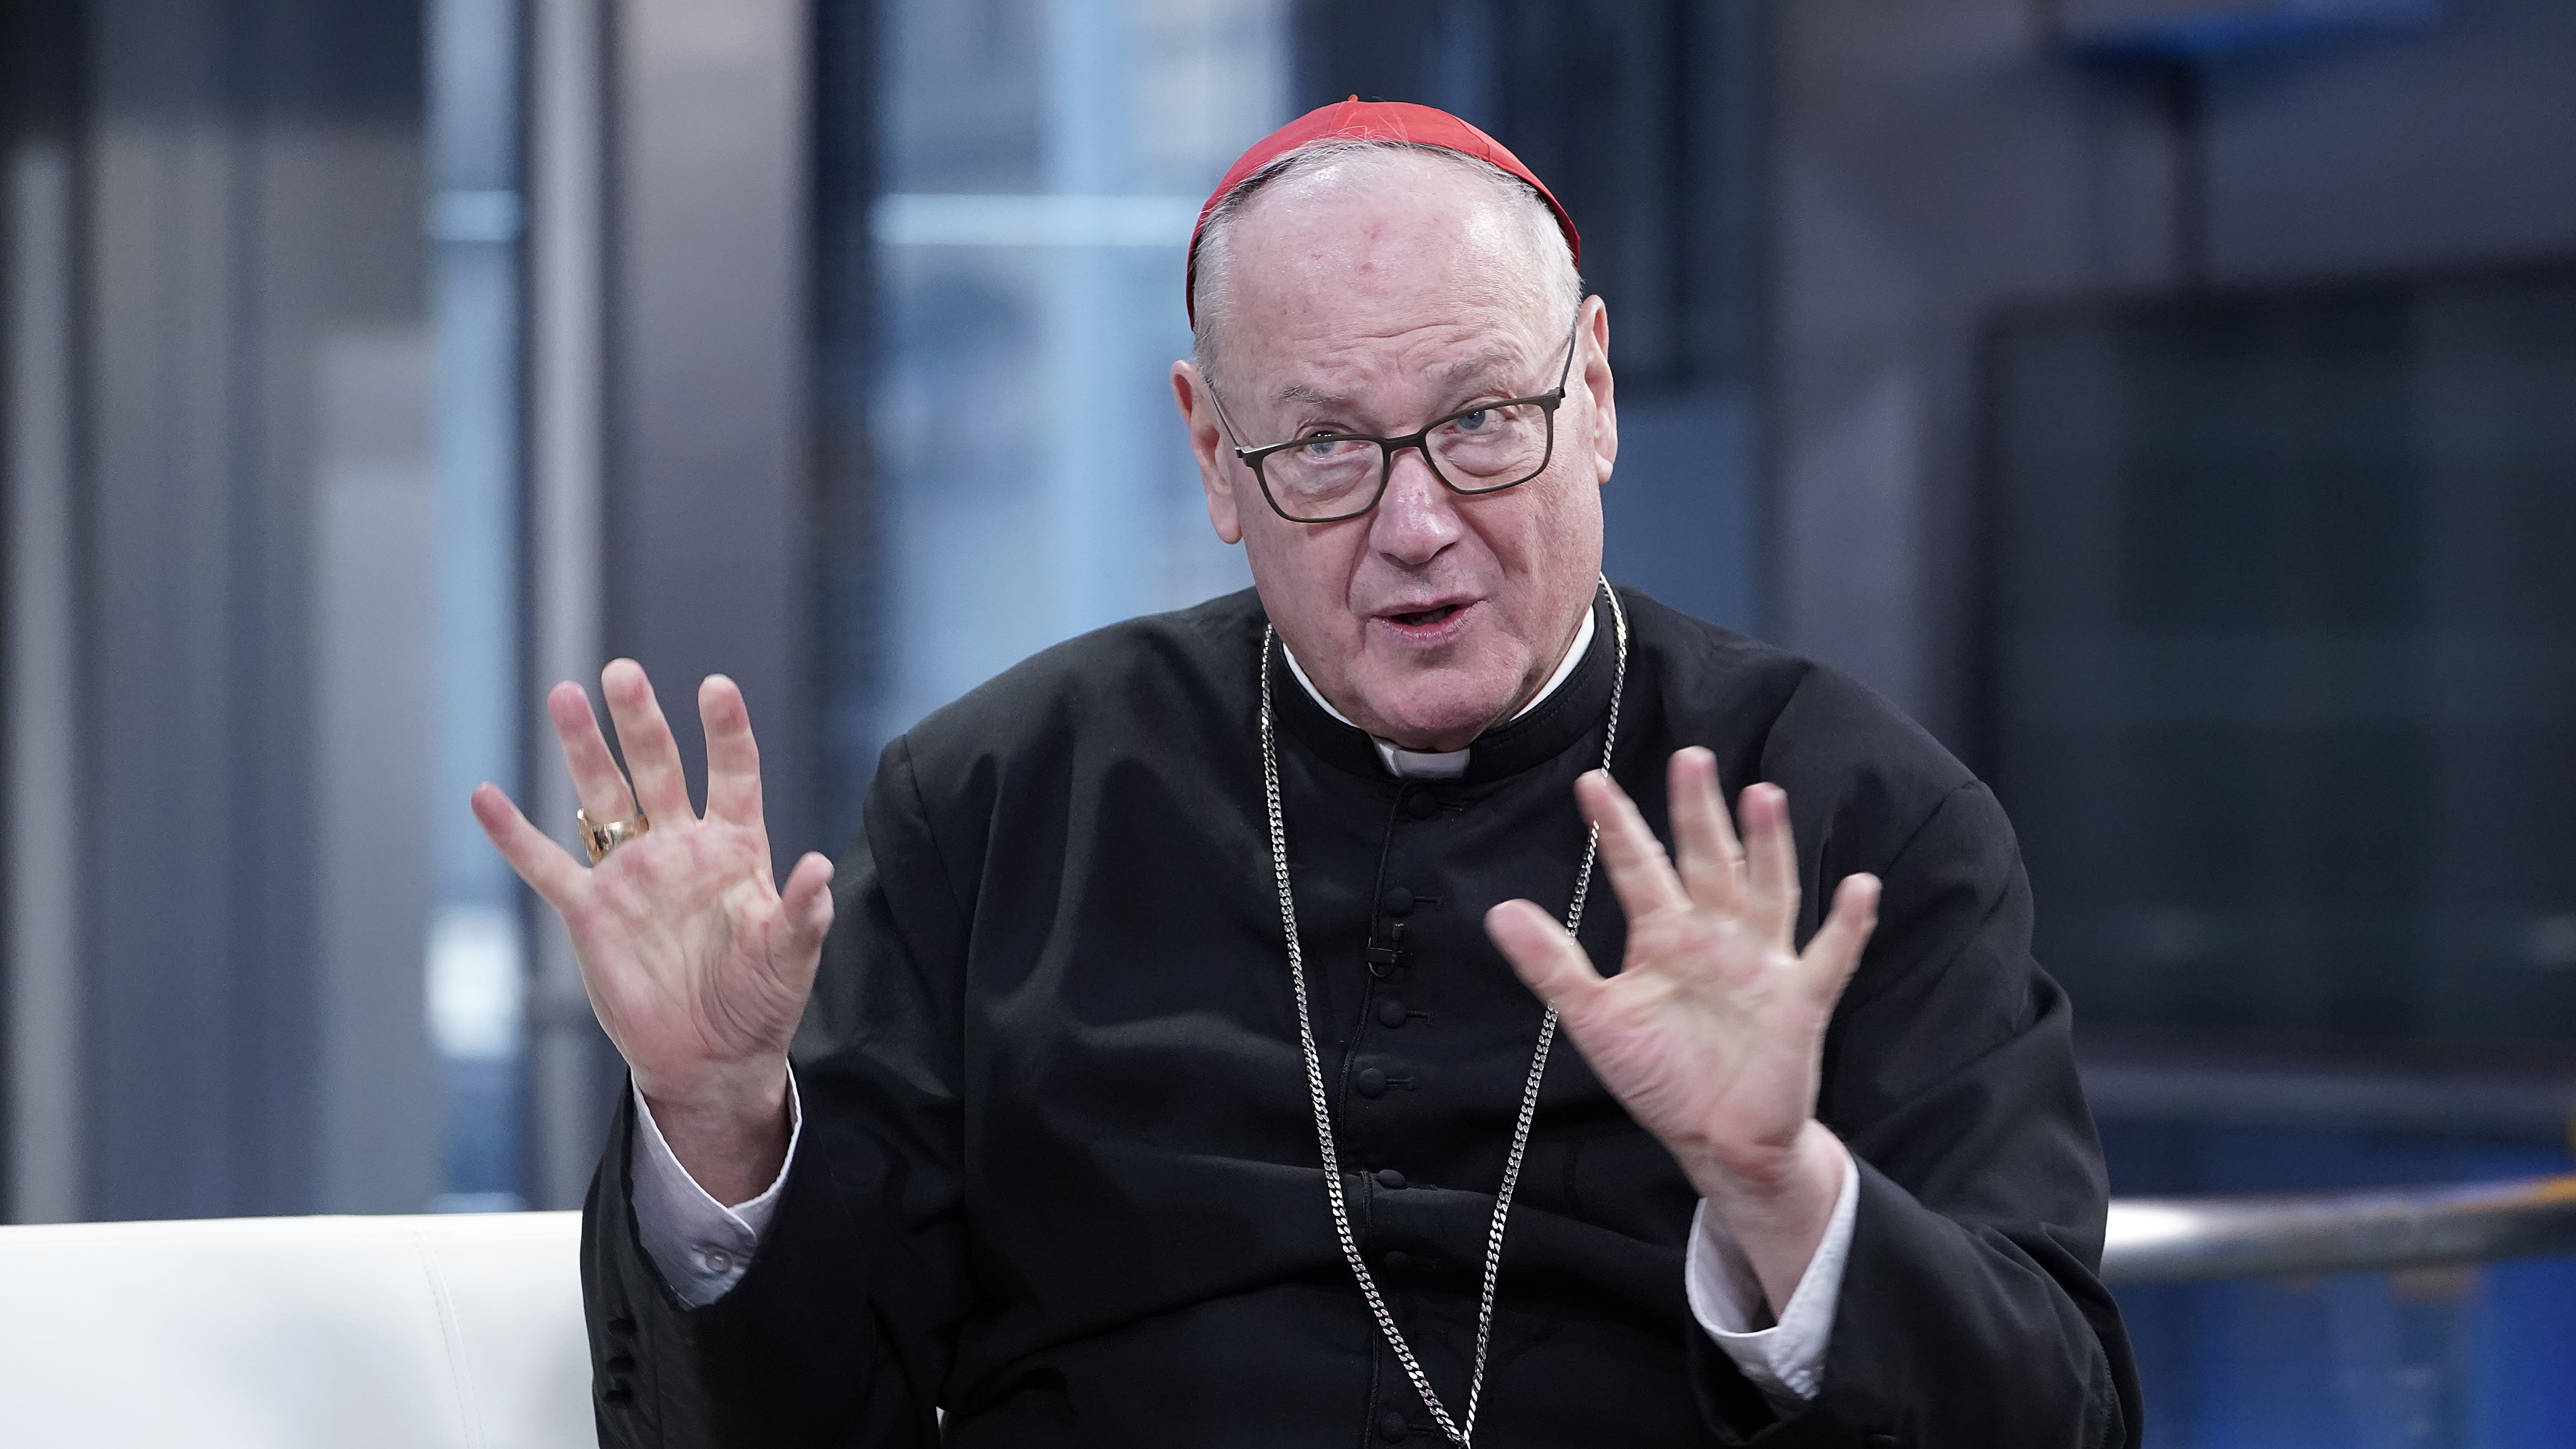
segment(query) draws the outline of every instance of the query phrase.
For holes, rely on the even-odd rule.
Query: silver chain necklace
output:
[[[1511,1201],[1521,1169],[1559,1016],[1551,1005],[1540,1028],[1492,1220],[1484,1269],[1472,1375],[1463,1421],[1454,1421],[1431,1386],[1421,1364],[1403,1336],[1358,1247],[1350,1222],[1320,1058],[1311,1024],[1301,946],[1289,872],[1273,722],[1270,656],[1276,630],[1265,626],[1261,667],[1260,730],[1270,843],[1289,960],[1309,1094],[1320,1148],[1330,1212],[1342,1252],[1381,1332],[1441,1431],[1462,1449],[1469,1444],[1478,1409],[1487,1358],[1502,1248]],[[1604,577],[1599,583],[1615,617],[1616,665],[1601,769],[1609,770],[1614,752],[1624,683],[1628,636],[1624,611]],[[1564,925],[1569,935],[1578,933],[1597,852],[1598,826],[1591,828]]]

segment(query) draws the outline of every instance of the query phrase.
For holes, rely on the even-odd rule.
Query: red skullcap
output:
[[[1356,97],[1319,108],[1281,127],[1243,153],[1224,176],[1201,209],[1191,240],[1184,299],[1194,326],[1197,247],[1211,213],[1241,183],[1269,163],[1290,152],[1320,142],[1357,141],[1392,141],[1452,150],[1489,163],[1529,184],[1554,215],[1577,262],[1580,257],[1580,239],[1571,217],[1543,183],[1505,147],[1466,121],[1438,109],[1405,102],[1363,102]]]

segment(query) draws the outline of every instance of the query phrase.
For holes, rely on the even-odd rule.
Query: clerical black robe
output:
[[[629,1200],[631,1112],[618,1121],[585,1218],[584,1268],[602,1443],[614,1446],[1366,1446],[1440,1441],[1354,1286],[1328,1216],[1272,873],[1257,731],[1260,670],[1271,670],[1291,876],[1354,1230],[1440,1395],[1463,1408],[1486,1234],[1542,1009],[1484,935],[1485,910],[1516,896],[1562,911],[1585,843],[1571,785],[1601,758],[1617,644],[1605,599],[1585,658],[1538,707],[1478,739],[1462,779],[1401,781],[1290,678],[1252,592],[1120,625],[1043,652],[926,720],[887,749],[835,888],[838,913],[795,1057],[805,1124],[774,1219],[740,1285],[704,1309],[681,1308],[640,1246]],[[1478,1445],[2096,1446],[2137,1440],[2135,1383],[2115,1306],[2095,1278],[2107,1199],[2099,1149],[2071,1062],[2067,1000],[2029,955],[2030,901],[2010,830],[1990,793],[1923,732],[1847,678],[1622,591],[1632,634],[1614,775],[1667,840],[1665,762],[1685,745],[1712,748],[1724,783],[1785,786],[1799,846],[1802,943],[1846,874],[1884,879],[1880,924],[1829,1029],[1818,1112],[1861,1164],[1857,1223],[1817,1399],[1782,1420],[1696,1325],[1684,1300],[1684,1248],[1696,1197],[1675,1162],[1561,1042],[1549,1066],[1505,1247]],[[1580,938],[1605,972],[1621,960],[1625,919],[1605,881],[1591,895]]]

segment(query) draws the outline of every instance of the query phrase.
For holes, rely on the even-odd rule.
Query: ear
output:
[[[1174,396],[1188,433],[1194,458],[1201,476],[1209,520],[1219,538],[1228,545],[1241,542],[1242,532],[1226,440],[1204,379],[1189,360],[1175,361],[1170,375]]]
[[[1609,327],[1605,300],[1596,295],[1586,300],[1585,306],[1590,309],[1578,329],[1585,356],[1578,388],[1589,397],[1593,413],[1592,438],[1596,470],[1596,485],[1607,484],[1612,474],[1618,449],[1618,435],[1613,378],[1609,357]]]

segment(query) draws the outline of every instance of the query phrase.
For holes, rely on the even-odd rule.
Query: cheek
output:
[[[1556,535],[1561,543],[1571,546],[1588,546],[1597,551],[1603,499],[1594,448],[1593,417],[1588,414],[1570,432],[1571,436],[1560,438],[1558,455],[1552,461],[1561,478],[1550,499],[1550,511],[1561,524],[1570,525],[1572,531]]]
[[[1601,525],[1601,494],[1586,476],[1576,475],[1565,478],[1563,486],[1549,500],[1549,518],[1546,536],[1551,547],[1561,554],[1576,555],[1597,552]]]
[[[1313,637],[1338,629],[1357,629],[1349,609],[1350,586],[1360,550],[1347,526],[1316,529],[1311,533],[1291,532],[1311,526],[1289,524],[1265,512],[1265,517],[1245,519],[1245,550],[1265,606],[1275,621],[1283,619],[1305,626],[1296,632]]]
[[[1540,613],[1552,615],[1560,598],[1583,591],[1601,568],[1602,526],[1599,491],[1582,475],[1552,478],[1550,491],[1533,511],[1532,524],[1519,541],[1523,552],[1510,562],[1530,586],[1521,591],[1535,629]]]
[[[1589,573],[1589,561],[1598,556],[1600,528],[1599,493],[1582,474],[1566,469],[1539,481],[1546,491],[1532,499],[1532,517],[1519,542],[1521,567],[1534,574],[1550,576],[1570,571]]]

